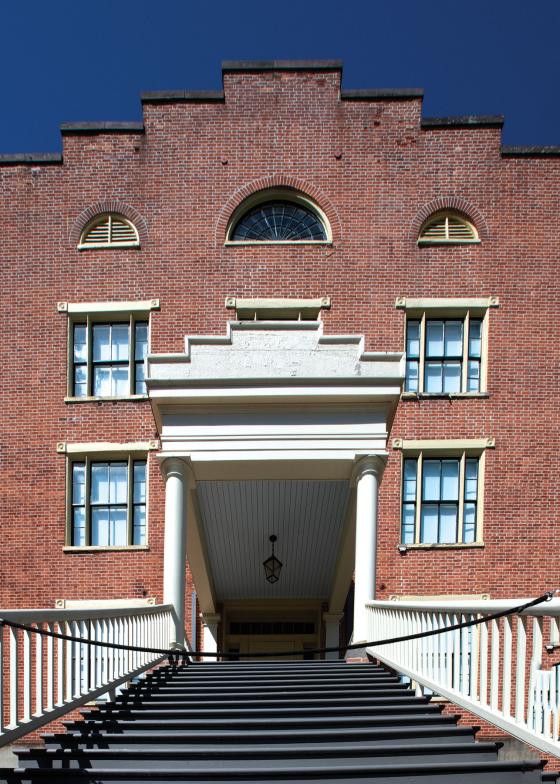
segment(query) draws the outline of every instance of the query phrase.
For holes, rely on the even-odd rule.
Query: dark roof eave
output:
[[[144,133],[145,130],[143,122],[98,121],[91,122],[86,121],[82,122],[65,122],[60,125],[60,130],[63,135],[68,134],[90,134],[113,133],[131,134]]]
[[[560,157],[560,146],[501,146],[501,155],[504,157]]]
[[[425,91],[421,88],[388,88],[384,89],[365,89],[341,90],[341,100],[365,101],[370,100],[400,100],[423,99]]]
[[[140,97],[142,103],[179,103],[183,102],[202,103],[223,103],[225,99],[223,91],[197,91],[175,90],[169,90],[167,91],[159,91],[143,92]]]
[[[336,59],[334,60],[266,60],[258,61],[230,60],[222,62],[222,73],[238,73],[243,72],[252,73],[270,71],[309,71],[313,72],[322,71],[342,71],[343,65],[341,60]]]
[[[470,128],[475,127],[498,128],[502,128],[504,124],[504,118],[502,115],[488,116],[476,116],[459,116],[437,117],[426,117],[421,120],[421,126],[423,129],[442,128]]]
[[[0,154],[0,165],[45,165],[62,164],[63,160],[62,154],[58,153],[16,153],[12,154]]]

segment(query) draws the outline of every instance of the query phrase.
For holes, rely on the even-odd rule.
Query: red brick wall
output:
[[[149,551],[141,552],[63,554],[65,523],[65,457],[55,453],[56,441],[145,441],[157,435],[149,402],[65,403],[67,316],[56,311],[56,302],[161,299],[161,310],[152,315],[152,351],[181,352],[185,334],[224,334],[229,312],[224,309],[224,296],[333,297],[332,310],[323,314],[326,333],[364,333],[368,350],[403,350],[404,315],[394,307],[396,296],[500,296],[500,307],[491,311],[487,399],[406,401],[400,404],[390,437],[418,438],[495,436],[496,448],[487,454],[483,549],[409,551],[398,554],[400,454],[392,451],[380,493],[378,596],[400,593],[490,593],[492,597],[531,595],[559,584],[557,549],[558,437],[556,398],[558,364],[556,272],[560,247],[557,221],[560,160],[502,158],[499,128],[420,128],[421,100],[340,100],[339,73],[271,73],[225,74],[225,103],[145,104],[145,134],[65,134],[62,165],[0,166],[2,237],[0,280],[5,313],[0,325],[3,356],[0,461],[3,548],[0,563],[0,603],[4,606],[52,606],[56,598],[162,597],[163,485],[154,457],[150,455]],[[224,247],[224,225],[242,195],[264,184],[294,183],[313,196],[331,218],[334,246]],[[139,212],[146,224],[141,250],[76,250],[76,220],[90,205],[115,198]],[[418,248],[414,228],[423,206],[441,197],[458,196],[475,211],[484,242],[473,246]]]

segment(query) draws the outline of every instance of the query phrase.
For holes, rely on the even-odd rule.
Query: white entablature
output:
[[[185,354],[149,355],[147,385],[161,436],[163,452],[187,452],[193,460],[206,461],[317,459],[353,461],[360,454],[378,453],[386,449],[387,425],[400,395],[404,373],[404,354],[395,352],[365,352],[363,336],[324,336],[322,321],[256,322],[229,322],[226,336],[185,337]]]

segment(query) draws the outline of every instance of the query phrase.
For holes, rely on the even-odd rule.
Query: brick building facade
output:
[[[143,95],[143,122],[63,125],[63,155],[0,156],[3,239],[1,277],[4,302],[1,467],[2,548],[0,598],[3,607],[53,606],[56,600],[164,598],[165,483],[158,462],[162,434],[149,381],[147,395],[130,385],[126,393],[93,394],[93,325],[149,324],[149,354],[183,354],[185,336],[224,336],[229,320],[300,318],[299,307],[315,308],[325,336],[363,335],[365,352],[403,352],[409,323],[408,389],[388,412],[387,463],[379,491],[375,596],[487,595],[493,598],[535,595],[558,584],[556,517],[558,426],[554,389],[558,371],[557,291],[559,150],[502,147],[500,117],[423,118],[420,90],[341,90],[341,69],[338,63],[225,64],[222,93],[155,93]],[[257,207],[295,201],[327,228],[323,242],[231,242],[233,222]],[[92,547],[92,467],[127,463],[127,547],[104,532]],[[137,232],[137,241],[87,247],[90,222],[111,215]],[[133,530],[133,466],[147,460],[147,533]],[[77,463],[89,474],[83,539],[77,541],[71,510],[81,504],[70,478]],[[91,347],[83,371],[89,385],[80,395],[74,385],[76,325],[85,327]],[[445,218],[471,234],[445,240]],[[186,629],[191,636],[191,579],[187,566]],[[439,472],[439,496],[435,498],[428,473]],[[289,569],[285,544],[280,537],[277,551]],[[329,612],[328,595],[320,595],[320,610]],[[402,489],[406,460],[412,484]],[[234,312],[239,300],[255,313]],[[468,484],[470,470],[478,470],[478,484]],[[284,481],[284,476],[269,474],[262,482]],[[267,520],[266,542],[276,522]],[[216,614],[224,609],[216,594]],[[405,514],[402,501],[411,493]]]

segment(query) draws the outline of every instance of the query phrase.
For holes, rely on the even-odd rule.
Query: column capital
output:
[[[221,613],[201,613],[201,619],[204,626],[214,625],[220,623],[221,619]]]
[[[195,481],[189,458],[175,455],[168,456],[161,453],[157,455],[162,476],[166,479],[171,476],[176,476],[182,479]]]
[[[354,485],[364,476],[368,474],[373,474],[380,480],[383,474],[387,460],[387,455],[365,455],[358,458],[353,467],[351,483]]]

